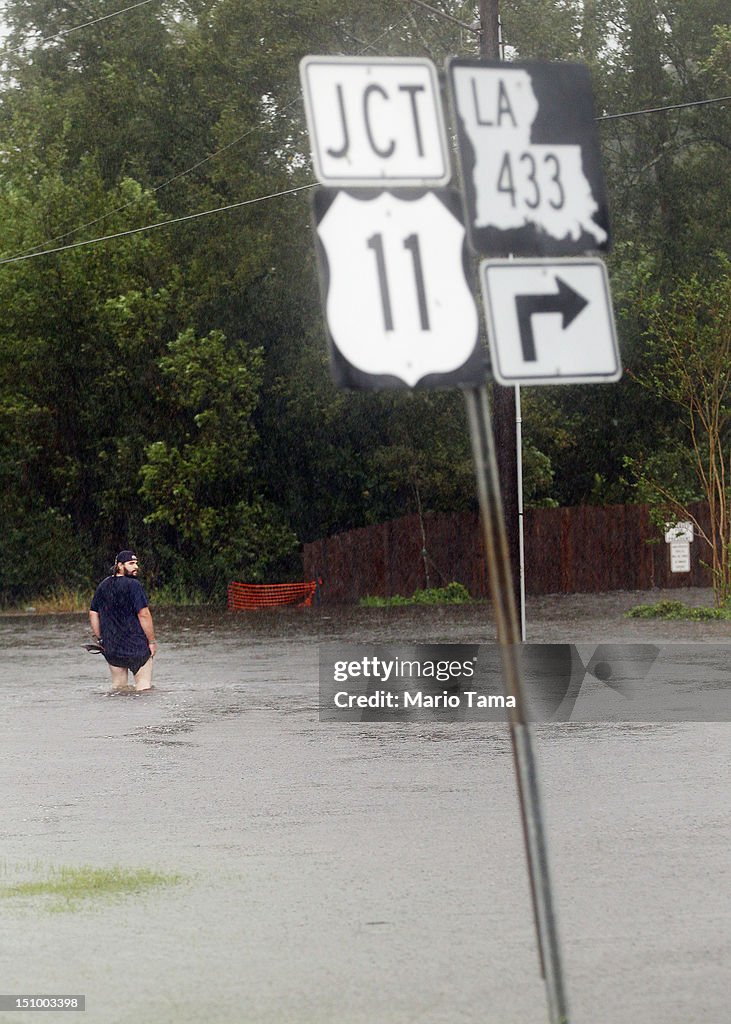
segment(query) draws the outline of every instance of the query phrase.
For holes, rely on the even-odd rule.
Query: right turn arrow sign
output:
[[[621,375],[611,300],[605,266],[601,260],[588,258],[563,260],[515,259],[482,261],[480,273],[494,377],[503,384],[551,384],[617,380]]]
[[[561,314],[563,329],[567,328],[587,305],[588,301],[561,278],[556,277],[557,292],[550,294],[533,294],[516,296],[516,308],[523,355],[526,362],[535,362],[537,357],[533,330],[532,317],[538,314]]]

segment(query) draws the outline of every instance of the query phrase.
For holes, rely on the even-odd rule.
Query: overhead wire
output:
[[[415,4],[460,27],[476,35],[481,35],[481,28],[477,25],[464,22],[454,16],[431,5],[422,0],[402,0],[403,2]]]
[[[727,102],[731,100],[731,96],[725,96],[670,105],[644,109],[616,114],[600,115],[595,118],[596,121],[603,121],[637,116],[645,114],[655,113],[675,110],[723,102]]]
[[[196,213],[170,219],[115,233],[36,252],[28,252],[0,259],[0,266],[23,261],[42,256],[50,255],[85,246],[113,240],[221,213],[294,194],[311,189],[317,185],[316,181],[285,190]],[[615,119],[690,107],[728,101],[731,97],[720,97],[699,101],[610,115],[598,116],[595,121]]]
[[[37,46],[50,41],[64,37],[76,31],[91,27],[102,22],[134,10],[151,2],[160,2],[160,0],[139,0],[139,2],[117,11],[99,17],[85,23],[62,30],[52,35],[30,40],[33,45]],[[6,55],[13,54],[25,49],[28,43],[24,43],[14,48],[4,48],[0,53],[0,59]]]
[[[294,187],[290,189],[208,210],[182,216],[118,232],[92,239],[84,240],[36,253],[28,253],[18,256],[0,259],[0,265],[19,262],[57,253],[85,246],[117,239],[197,219],[214,214],[225,212],[266,201],[272,199],[294,194],[314,187],[318,182],[313,182],[303,185]]]
[[[20,252],[9,258],[0,258],[0,264],[35,253],[35,250],[44,249],[36,255],[43,255],[48,251],[42,247],[59,241],[87,228],[92,227],[138,203],[139,199],[135,198],[103,214],[93,220],[77,226],[59,235],[46,240]],[[191,173],[209,161],[216,158],[259,130],[259,126],[255,125],[239,136],[217,150],[210,154],[156,186],[145,190],[145,195],[155,194],[169,185]],[[392,32],[396,28],[407,22],[405,22],[395,26],[391,26],[379,34],[372,42],[365,45],[355,56],[360,56],[375,45]],[[298,97],[281,108],[280,115],[285,113],[300,102]],[[51,251],[62,251],[62,246]],[[150,0],[143,0],[143,2],[150,2]]]
[[[140,0],[136,3],[86,22],[60,31],[52,35],[30,40],[31,45],[38,46],[57,39],[64,38],[74,32],[91,27],[105,21],[133,11],[152,2],[160,2],[160,0]],[[72,229],[64,234],[54,237],[27,249],[16,255],[21,255],[43,247],[43,246],[67,237],[75,232],[94,225],[117,211],[111,211],[101,217]],[[0,51],[0,61],[6,56],[19,52],[30,44],[27,42],[13,48],[5,48]],[[119,209],[124,209],[138,200],[134,200]]]
[[[308,190],[316,186],[317,182],[312,182],[303,185],[262,196],[117,232],[48,249],[41,247],[51,242],[58,241],[123,211],[139,201],[135,199],[65,233],[48,240],[18,254],[0,259],[0,265],[9,264],[130,236],[220,213],[226,212]],[[597,116],[594,121],[606,121],[730,101],[731,96],[725,96],[627,112]],[[153,188],[145,191],[145,195],[154,194],[225,152],[258,130],[258,125],[250,128],[239,137]],[[153,0],[141,0],[136,4],[38,41],[43,42],[89,26],[130,11]],[[473,28],[420,0],[409,0],[459,24],[464,28]],[[361,55],[394,30],[398,26],[391,26],[355,55]],[[280,113],[284,113],[297,104],[298,98],[283,106]]]

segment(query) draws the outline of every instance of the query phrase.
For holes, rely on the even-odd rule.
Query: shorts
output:
[[[128,658],[105,655],[106,660],[111,666],[127,669],[135,676],[139,671],[147,662],[151,656],[151,650],[146,655],[138,658]]]

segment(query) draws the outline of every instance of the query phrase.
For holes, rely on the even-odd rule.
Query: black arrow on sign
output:
[[[578,293],[561,279],[556,277],[558,292],[550,294],[530,295],[518,295],[515,299],[523,355],[525,362],[536,361],[537,357],[532,322],[533,314],[559,313],[563,316],[562,328],[566,329],[588,304],[588,300]]]

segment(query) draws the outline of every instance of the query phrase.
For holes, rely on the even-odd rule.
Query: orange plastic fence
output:
[[[232,582],[228,586],[228,610],[250,610],[287,605],[310,606],[317,589],[317,581],[281,584],[260,585]]]

